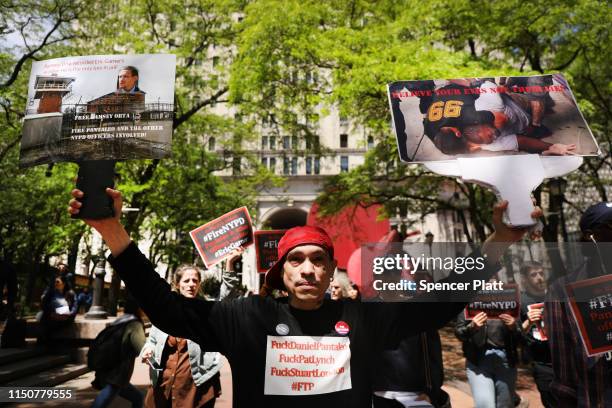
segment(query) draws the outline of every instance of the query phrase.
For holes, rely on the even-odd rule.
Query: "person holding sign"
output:
[[[521,294],[521,326],[524,344],[523,353],[524,359],[532,363],[532,374],[541,397],[542,404],[547,408],[553,408],[557,406],[556,399],[550,389],[550,384],[553,378],[553,372],[549,347],[543,323],[544,301],[547,284],[543,266],[536,262],[524,262],[520,269],[520,273],[524,290]]]
[[[198,344],[186,339],[174,337],[165,333],[153,325],[146,342],[140,354],[142,361],[151,365],[150,372],[151,386],[148,390],[145,400],[145,408],[180,406],[197,408],[204,407],[213,407],[216,399],[221,393],[220,376],[220,355],[216,353],[208,353],[202,350]],[[201,279],[200,269],[192,265],[183,265],[176,270],[173,279],[173,289],[186,298],[196,298],[200,289]]]
[[[463,343],[463,351],[466,358],[466,365],[467,375],[476,408],[487,408],[491,407],[504,408],[511,408],[515,406],[514,399],[517,374],[517,346],[520,334],[516,319],[508,313],[499,314],[498,319],[489,318],[485,311],[481,311],[470,320],[466,320],[464,311],[459,314],[455,329],[455,334]]]
[[[572,313],[567,287],[592,278],[606,279],[609,283],[612,270],[612,254],[610,250],[604,250],[601,244],[612,242],[612,203],[601,202],[588,208],[582,216],[579,224],[582,234],[582,249],[587,261],[580,268],[567,276],[557,280],[552,284],[546,297],[544,314],[545,324],[549,340],[553,370],[552,392],[557,396],[559,407],[593,407],[602,408],[612,406],[612,362],[609,358],[610,353],[593,355],[585,346],[585,327],[580,327]],[[579,299],[579,303],[584,303],[586,299]],[[610,349],[610,341],[608,337],[608,349]]]
[[[396,346],[405,337],[443,326],[465,306],[465,302],[449,302],[449,294],[427,293],[429,302],[386,303],[336,302],[324,298],[336,266],[332,241],[324,230],[309,226],[291,228],[278,243],[279,260],[266,272],[265,287],[269,290],[286,290],[290,296],[285,300],[276,300],[271,297],[259,295],[222,302],[214,302],[187,298],[171,291],[169,285],[155,272],[152,264],[139,250],[119,221],[122,204],[121,194],[115,190],[107,189],[108,194],[113,200],[116,217],[99,220],[84,220],[101,234],[112,253],[110,260],[132,294],[136,297],[154,325],[169,334],[194,341],[207,351],[218,351],[226,356],[232,366],[234,406],[301,407],[331,406],[338,407],[371,407],[371,368],[373,352]],[[486,263],[496,262],[510,244],[522,238],[527,230],[508,228],[501,220],[507,206],[505,202],[495,206],[493,218],[496,230],[472,257],[486,258]],[[495,268],[489,266],[463,274],[451,273],[446,281],[461,282],[489,278]],[[80,202],[72,199],[68,210],[72,215],[79,212]],[[73,190],[73,197],[82,197],[82,191]],[[538,217],[542,212],[538,210],[531,215]]]

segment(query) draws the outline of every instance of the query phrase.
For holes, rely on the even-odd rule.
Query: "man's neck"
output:
[[[294,308],[300,310],[310,311],[319,309],[323,303],[323,299],[310,301],[306,301],[298,299],[290,295],[289,298],[289,305]]]

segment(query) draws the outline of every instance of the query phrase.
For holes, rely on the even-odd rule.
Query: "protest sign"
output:
[[[542,319],[532,326],[532,335],[534,339],[541,341],[547,341],[548,339],[544,326],[544,316],[542,316]],[[536,309],[544,309],[544,303],[535,303],[527,306],[529,312],[530,311]]]
[[[277,252],[278,243],[287,230],[267,230],[265,231],[256,231],[254,234],[254,239],[256,252],[257,270],[261,273],[265,273],[278,259],[278,250]]]
[[[499,319],[499,314],[507,314],[513,317],[518,318],[520,314],[520,308],[519,291],[517,285],[513,284],[503,284],[503,288],[499,290],[482,290],[478,291],[476,296],[466,307],[464,312],[466,320],[471,320],[479,313],[484,311],[487,315],[488,319]]]
[[[351,389],[350,359],[351,355],[349,337],[277,336],[267,336],[266,365],[264,395],[310,395],[330,393],[344,390]]]
[[[588,279],[567,284],[566,291],[574,318],[578,326],[580,335],[588,355],[591,356],[612,351],[612,275],[606,275],[600,277]]]
[[[104,55],[69,57],[33,62],[28,89],[28,100],[24,119],[20,155],[20,167],[26,167],[41,164],[64,161],[75,161],[162,158],[170,155],[174,112],[175,55]]]
[[[191,231],[190,235],[206,267],[209,268],[229,256],[232,251],[240,247],[247,247],[253,243],[253,235],[251,218],[246,207],[241,207],[226,214]]]
[[[388,94],[401,161],[414,162],[440,161],[463,157],[490,156],[535,153],[543,155],[597,155],[599,151],[597,144],[579,109],[567,82],[561,74],[521,77],[473,78],[438,80],[399,81],[388,84]]]

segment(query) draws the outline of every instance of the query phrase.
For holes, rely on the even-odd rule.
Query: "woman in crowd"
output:
[[[149,336],[141,354],[144,362],[148,362],[151,366],[150,370],[151,386],[148,391],[145,400],[145,406],[153,408],[178,406],[201,407],[213,407],[216,399],[221,393],[220,378],[220,353],[205,353],[198,344],[190,340],[170,336],[153,325]],[[201,281],[200,271],[195,266],[185,265],[178,268],[173,279],[173,289],[185,297],[190,298],[195,298],[199,292]]]
[[[42,296],[42,312],[40,320],[42,329],[42,335],[40,340],[44,342],[48,341],[52,332],[72,323],[77,313],[78,305],[75,294],[71,289],[67,279],[65,275],[57,275],[54,279],[53,286],[48,288]]]

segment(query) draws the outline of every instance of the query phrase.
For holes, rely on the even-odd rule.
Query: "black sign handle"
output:
[[[97,160],[95,161],[84,161],[79,163],[79,169],[76,188],[84,192],[84,196],[79,201],[83,204],[78,214],[72,216],[72,218],[89,219],[100,219],[109,218],[114,216],[113,199],[106,194],[106,187],[114,188],[115,166],[115,160]]]

